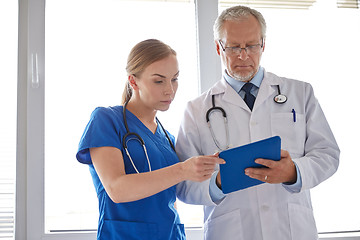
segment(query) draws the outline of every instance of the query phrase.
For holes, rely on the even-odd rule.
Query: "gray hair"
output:
[[[262,14],[256,10],[245,6],[241,6],[239,5],[224,10],[218,17],[215,22],[213,27],[214,35],[214,39],[217,40],[221,39],[223,34],[223,28],[224,22],[228,20],[237,21],[248,18],[252,14],[258,21],[261,27],[261,36],[264,40],[266,37],[266,23],[264,18]]]

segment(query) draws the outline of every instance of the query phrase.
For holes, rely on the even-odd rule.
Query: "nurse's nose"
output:
[[[173,84],[171,80],[170,82],[166,84],[165,91],[164,90],[165,95],[170,95],[174,94],[176,90],[174,85]]]

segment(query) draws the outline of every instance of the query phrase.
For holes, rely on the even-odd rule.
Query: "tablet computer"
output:
[[[255,159],[260,158],[274,160],[280,160],[281,156],[281,140],[279,136],[275,136],[269,138],[234,148],[222,151],[219,155],[219,157],[225,160],[227,164],[221,164],[220,167],[221,180],[222,190],[224,194],[229,193],[264,183],[262,181],[248,177],[245,173],[245,169],[251,167],[265,167],[256,163],[255,164]]]

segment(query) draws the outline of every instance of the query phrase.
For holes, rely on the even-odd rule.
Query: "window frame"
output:
[[[44,123],[45,115],[44,111],[45,107],[45,90],[44,86],[45,82],[45,0],[19,0],[18,66],[17,131],[16,190],[15,237],[15,239],[26,239],[61,240],[67,239],[82,240],[96,238],[96,232],[77,232],[45,233],[44,200],[44,139],[45,133]],[[198,50],[198,60],[200,92],[207,91],[221,76],[221,64],[214,48],[212,28],[213,22],[218,14],[218,1],[195,0],[195,14],[197,26]],[[360,240],[359,233],[337,234],[320,234],[321,239],[335,239]],[[187,228],[186,232],[189,239],[200,239],[202,234],[202,228]]]
[[[19,0],[19,6],[18,75],[17,137],[16,184],[16,204],[15,227],[15,239],[41,239],[43,226],[44,214],[44,174],[43,170],[44,162],[44,77],[44,52],[45,44],[44,40],[45,28],[44,15],[45,4],[45,0]],[[37,67],[36,75],[32,68],[32,64]],[[31,55],[35,61],[31,64],[32,60]],[[34,73],[34,78],[31,77],[32,73]]]
[[[45,240],[56,239],[66,239],[81,240],[96,238],[96,231],[91,231],[45,233],[45,205],[44,196],[45,176],[44,167],[45,121],[45,48],[45,0],[19,0],[18,77],[17,131],[16,190],[15,239],[41,239]],[[209,88],[221,76],[220,63],[215,51],[208,52],[208,49],[213,49],[214,45],[212,34],[212,24],[218,13],[218,6],[217,1],[195,0],[199,60],[206,59],[199,62],[200,91],[202,92]],[[190,228],[185,230],[189,239],[199,238],[202,233],[202,229]],[[219,76],[216,79],[209,76]],[[212,69],[206,72],[205,69]],[[208,81],[213,78],[213,82]],[[208,17],[211,12],[211,18]]]

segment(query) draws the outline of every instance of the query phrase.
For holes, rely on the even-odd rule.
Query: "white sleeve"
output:
[[[311,85],[309,84],[305,92],[307,100],[305,104],[306,124],[306,131],[305,154],[303,157],[293,159],[297,166],[300,172],[302,181],[302,190],[310,189],[316,186],[334,174],[338,168],[340,151],[329,125],[321,108],[320,105],[314,95]]]
[[[190,101],[187,105],[181,125],[179,131],[176,143],[176,151],[180,161],[184,161],[189,158],[195,156],[203,155],[201,148],[201,140],[198,128],[196,119],[198,113]],[[210,196],[209,189],[210,178],[208,180],[201,182],[186,181],[182,182],[177,185],[177,197],[182,201],[186,203],[192,204],[207,205],[215,205]]]

